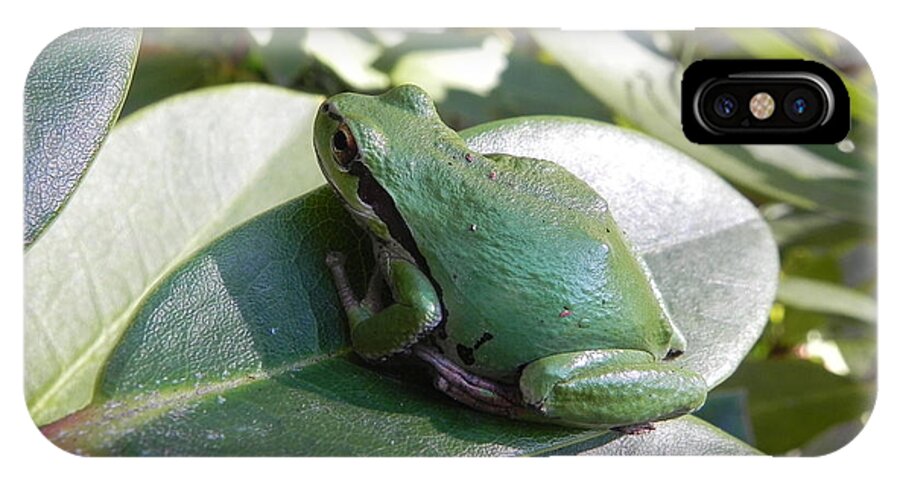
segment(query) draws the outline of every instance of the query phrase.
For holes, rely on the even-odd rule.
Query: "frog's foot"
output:
[[[524,402],[536,408],[552,422],[590,428],[610,428],[626,433],[645,431],[650,423],[683,415],[699,408],[705,402],[707,386],[699,374],[664,362],[656,361],[649,353],[636,350],[594,350],[553,355],[536,360],[525,367],[519,381]]]
[[[468,372],[458,366],[431,347],[418,344],[411,349],[415,355],[429,364],[434,368],[435,376],[434,383],[436,388],[457,401],[474,409],[494,414],[512,417],[520,417],[524,410],[521,404],[520,394],[514,386],[497,383]]]
[[[382,360],[394,354],[406,351],[422,337],[438,325],[442,317],[440,300],[428,277],[413,263],[406,260],[384,257],[382,266],[374,275],[379,277],[370,280],[368,293],[363,301],[358,301],[354,295],[345,271],[343,254],[331,251],[326,258],[326,263],[330,269],[342,304],[347,315],[353,347],[358,354],[369,360]],[[379,304],[381,275],[391,288],[394,303],[384,308]]]

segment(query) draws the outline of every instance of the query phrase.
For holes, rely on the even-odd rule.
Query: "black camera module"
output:
[[[738,106],[737,101],[733,95],[725,93],[718,96],[714,101],[713,107],[716,114],[723,118],[729,118],[733,116],[737,110]]]
[[[700,60],[691,64],[685,71],[682,78],[682,123],[684,132],[688,139],[697,143],[736,144],[836,143],[846,138],[850,124],[849,94],[840,77],[829,68],[819,63],[801,60]]]
[[[804,88],[799,88],[788,93],[784,99],[784,110],[787,117],[794,122],[799,123],[808,123],[818,118],[819,108],[819,103],[818,96],[811,90]]]

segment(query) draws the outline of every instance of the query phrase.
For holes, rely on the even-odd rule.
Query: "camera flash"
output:
[[[767,93],[761,92],[755,95],[751,98],[749,107],[751,112],[754,117],[760,120],[768,119],[774,112],[775,103],[773,97]]]

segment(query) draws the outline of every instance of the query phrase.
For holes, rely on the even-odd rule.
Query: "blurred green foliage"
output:
[[[628,34],[626,40],[653,54],[654,61],[673,65],[676,73],[698,58],[804,58],[820,61],[840,71],[849,89],[853,104],[853,129],[848,139],[837,145],[804,146],[792,152],[815,169],[854,180],[853,190],[845,190],[845,182],[822,182],[816,170],[799,176],[798,191],[818,190],[824,198],[850,195],[869,212],[859,217],[839,215],[818,205],[785,203],[792,191],[777,197],[748,187],[739,176],[771,174],[770,160],[750,149],[742,153],[756,169],[737,174],[720,172],[760,208],[779,244],[783,281],[766,330],[737,372],[714,391],[700,416],[769,454],[816,455],[832,452],[849,442],[861,430],[873,406],[876,385],[875,262],[875,132],[876,107],[874,78],[862,57],[848,42],[822,30],[701,30],[694,32],[645,32]],[[435,98],[443,118],[457,129],[496,119],[535,114],[560,114],[598,119],[640,129],[627,111],[602,100],[537,42],[532,32],[517,30],[374,31],[370,30],[170,30],[146,29],[132,85],[122,113],[126,115],[169,96],[206,86],[240,82],[265,82],[325,96],[348,90],[376,93],[408,80],[422,84]],[[584,55],[616,55],[600,44],[584,46]],[[659,105],[661,111],[676,105]]]

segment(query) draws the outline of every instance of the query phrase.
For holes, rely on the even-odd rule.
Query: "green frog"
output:
[[[315,120],[314,143],[321,170],[353,218],[370,236],[377,265],[362,299],[351,290],[342,252],[331,252],[326,259],[348,320],[352,347],[362,357],[375,362],[401,354],[420,359],[433,367],[436,388],[458,401],[478,410],[511,417],[585,428],[607,428],[633,433],[651,429],[653,422],[693,412],[705,402],[707,386],[701,375],[670,362],[688,348],[684,337],[675,326],[647,268],[616,223],[606,201],[594,189],[562,167],[547,160],[472,151],[456,132],[442,122],[429,95],[416,85],[402,85],[376,97],[344,92],[323,102]]]

